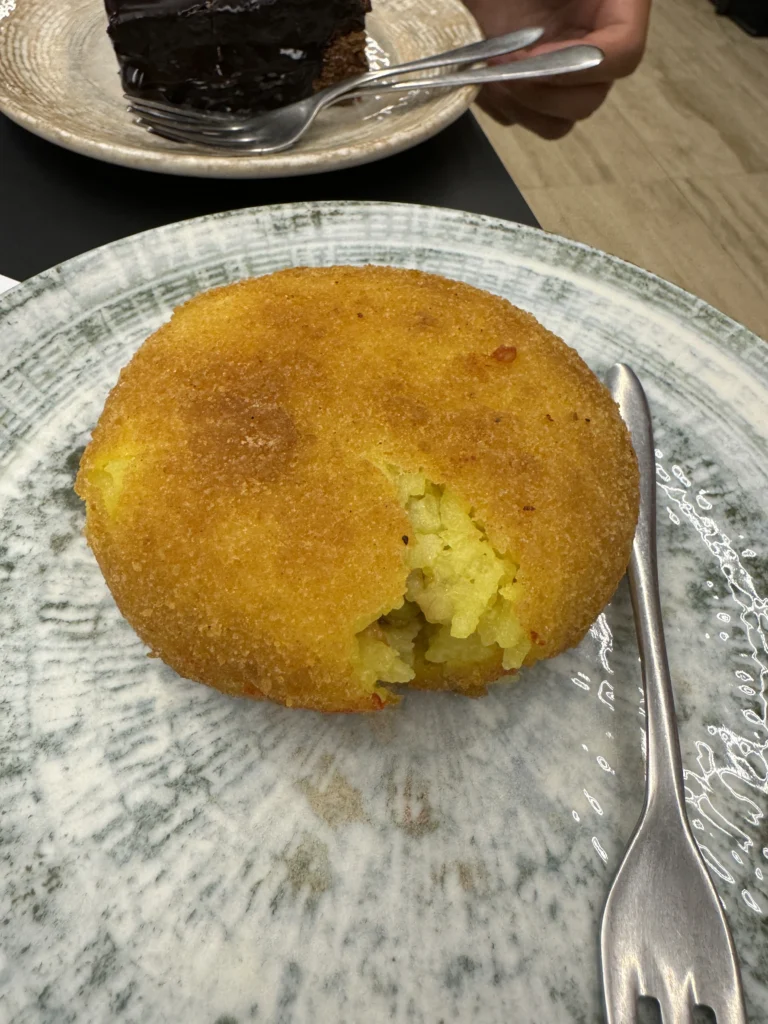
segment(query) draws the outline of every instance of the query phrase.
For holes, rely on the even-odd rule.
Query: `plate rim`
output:
[[[78,272],[80,265],[92,261],[105,251],[128,247],[160,234],[169,235],[208,223],[234,218],[247,220],[266,215],[285,220],[289,213],[305,212],[309,217],[314,210],[321,216],[330,213],[342,217],[346,212],[387,208],[427,211],[430,215],[487,228],[506,234],[528,236],[595,260],[601,267],[623,272],[631,278],[647,281],[654,286],[656,295],[661,292],[695,310],[718,329],[705,332],[719,337],[706,340],[714,344],[728,342],[735,355],[749,365],[755,361],[748,358],[753,351],[762,352],[768,361],[768,342],[744,325],[691,292],[640,266],[590,245],[546,230],[497,217],[446,207],[422,204],[373,200],[308,200],[304,201],[251,206],[215,212],[171,222],[118,238],[78,254],[19,283],[0,295],[0,318],[8,314],[51,285],[61,284],[65,275]],[[620,291],[620,286],[611,275],[599,273],[599,279]],[[638,301],[647,301],[633,290],[631,295]],[[704,335],[703,326],[700,322],[695,333]],[[5,362],[0,350],[0,367]],[[768,389],[768,372],[763,385]]]
[[[370,142],[346,145],[328,153],[319,155],[301,151],[253,156],[236,157],[213,154],[162,151],[130,144],[112,143],[88,138],[61,127],[52,120],[41,118],[18,103],[4,88],[0,72],[0,112],[20,127],[51,143],[76,153],[114,165],[155,173],[187,177],[240,180],[291,177],[321,173],[364,165],[402,152],[430,139],[456,121],[472,104],[480,90],[475,86],[446,90],[434,100],[441,105],[429,118],[397,133],[393,143],[389,134]],[[472,13],[458,0],[454,1],[463,8],[467,23],[475,38],[466,38],[470,42],[482,39],[484,35]],[[4,47],[4,19],[0,16],[0,57]],[[7,13],[11,18],[15,7]]]

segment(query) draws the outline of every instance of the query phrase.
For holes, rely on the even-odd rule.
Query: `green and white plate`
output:
[[[704,303],[643,271],[581,245],[520,226],[457,212],[400,205],[316,204],[245,210],[178,224],[114,243],[42,274],[0,297],[0,507],[2,511],[0,737],[0,1020],[13,1024],[120,1021],[129,1024],[289,1024],[450,1024],[561,1024],[601,1020],[597,928],[605,895],[642,803],[643,708],[637,651],[625,585],[579,647],[474,701],[450,695],[411,693],[399,709],[365,717],[330,716],[235,700],[182,679],[152,659],[118,613],[82,536],[83,508],[71,489],[80,454],[119,368],[177,304],[203,289],[290,265],[374,262],[434,271],[491,290],[528,309],[579,351],[599,374],[618,358],[634,366],[648,391],[656,426],[661,581],[692,823],[733,925],[752,1024],[768,1023],[768,640],[768,345]]]

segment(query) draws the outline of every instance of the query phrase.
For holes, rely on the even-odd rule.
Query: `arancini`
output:
[[[119,608],[147,646],[180,674],[230,693],[325,711],[373,711],[400,699],[391,684],[482,694],[488,683],[578,643],[613,594],[628,562],[638,509],[638,470],[629,435],[608,392],[574,350],[505,299],[436,275],[381,266],[290,269],[203,293],[176,310],[170,321],[148,339],[120,374],[81,462],[76,488],[87,507],[86,535]]]

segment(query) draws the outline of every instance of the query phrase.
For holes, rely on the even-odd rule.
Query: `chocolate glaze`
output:
[[[127,93],[215,110],[258,110],[274,108],[310,95],[322,72],[325,53],[338,41],[362,32],[370,0],[105,0],[109,21],[108,30],[119,61],[124,89]],[[350,73],[365,67],[361,41],[358,54],[352,54]]]

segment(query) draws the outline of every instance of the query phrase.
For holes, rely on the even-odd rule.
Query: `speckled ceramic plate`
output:
[[[768,345],[692,296],[640,270],[583,246],[526,228],[462,213],[411,206],[317,204],[240,211],[167,227],[85,254],[0,297],[0,506],[2,510],[0,836],[0,1019],[8,1024],[123,1021],[127,1024],[382,1023],[562,1024],[600,1020],[597,945],[600,908],[641,805],[643,712],[637,651],[625,585],[579,648],[499,685],[483,700],[414,692],[399,709],[365,717],[322,715],[232,699],[181,678],[151,659],[116,609],[82,535],[83,510],[71,487],[83,445],[122,364],[178,303],[203,289],[289,265],[376,262],[439,272],[504,295],[532,312],[579,350],[599,374],[618,358],[634,365],[648,390],[657,428],[661,575],[692,822],[734,926],[752,1024],[768,1022],[768,730],[766,721],[768,550]]]
[[[106,33],[107,21],[102,0],[0,0],[0,110],[25,128],[57,144],[92,157],[140,169],[182,175],[229,178],[274,177],[313,173],[362,164],[402,151],[434,135],[462,114],[478,90],[469,88],[442,93],[411,92],[393,101],[391,93],[367,99],[351,107],[335,106],[322,113],[300,144],[286,152],[261,156],[228,156],[164,140],[136,125],[123,100],[115,56]],[[376,0],[367,21],[370,65],[377,68],[444,51],[482,38],[479,27],[460,0]]]

